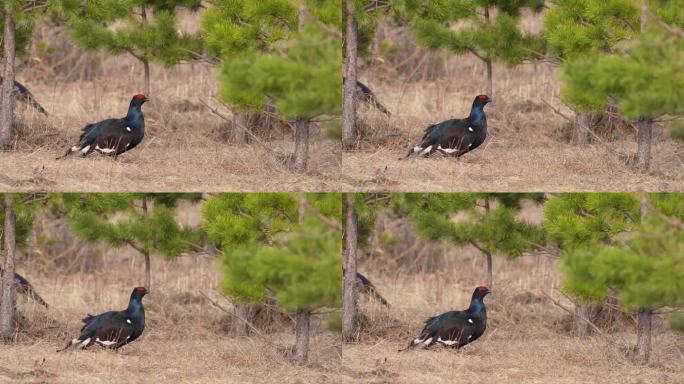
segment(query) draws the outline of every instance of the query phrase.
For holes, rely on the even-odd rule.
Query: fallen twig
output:
[[[575,120],[566,115],[557,108],[552,105],[548,102],[542,98],[542,102],[552,109],[553,112],[570,122],[578,126],[582,129],[588,132],[598,143],[602,145],[611,152],[617,155],[621,156],[625,156],[626,154],[620,152],[612,148],[599,136],[592,130],[588,127],[583,124],[579,123]]]
[[[569,313],[579,318],[586,323],[599,334],[604,337],[610,342],[614,344],[613,340],[608,339],[606,334],[591,321],[584,317],[579,315],[573,311],[562,304],[561,304],[559,300],[555,299],[545,292],[541,291],[542,295],[546,297],[555,305]]]
[[[205,297],[211,304],[220,310],[235,317],[246,323],[250,329],[266,343],[273,348],[275,352],[278,352],[278,346],[266,338],[251,322],[239,315],[234,311],[230,311],[222,306],[216,301],[211,298],[203,292],[199,291],[201,295]]]
[[[214,114],[224,120],[231,123],[241,129],[245,132],[260,146],[268,153],[274,157],[279,163],[284,163],[282,159],[285,156],[275,151],[268,146],[257,136],[249,129],[231,119],[220,112],[219,112],[217,108],[211,106],[202,99],[198,100],[204,105]]]

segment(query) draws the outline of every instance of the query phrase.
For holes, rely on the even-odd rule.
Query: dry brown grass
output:
[[[107,118],[124,116],[131,96],[142,91],[142,64],[127,56],[107,57],[80,54],[69,60],[85,57],[98,69],[89,71],[82,80],[65,81],[61,76],[47,76],[36,69],[28,70],[30,78],[19,77],[51,115],[46,118],[19,104],[18,109],[19,135],[12,150],[0,153],[0,190],[99,191],[278,191],[297,190],[320,191],[344,189],[346,185],[338,180],[341,157],[338,143],[316,126],[312,128],[309,171],[301,175],[292,172],[258,145],[236,145],[225,140],[226,122],[211,113],[200,101],[218,105],[213,99],[217,92],[216,74],[208,64],[183,64],[170,68],[152,64],[152,100],[143,106],[146,122],[146,137],[139,147],[119,157],[118,161],[94,153],[86,159],[74,158],[55,160],[68,147],[77,141],[83,125]],[[293,153],[293,133],[285,131],[265,143],[283,155]]]
[[[220,277],[211,258],[200,255],[183,256],[173,261],[153,260],[152,292],[144,298],[147,320],[146,329],[140,339],[116,352],[94,348],[84,351],[55,352],[69,337],[78,333],[81,318],[87,313],[98,313],[105,310],[125,308],[130,290],[142,280],[142,258],[127,251],[115,252],[102,250],[102,265],[95,271],[83,274],[66,274],[54,270],[41,273],[20,268],[51,307],[47,310],[21,300],[22,310],[31,325],[25,332],[19,333],[15,343],[3,345],[3,357],[0,361],[0,383],[63,383],[86,382],[119,383],[149,383],[170,382],[187,383],[316,382],[341,382],[346,377],[339,372],[340,358],[338,337],[316,322],[311,343],[311,363],[305,367],[294,366],[269,344],[288,347],[294,343],[293,330],[288,326],[266,335],[267,340],[256,336],[248,338],[233,338],[227,332],[229,321],[226,314],[212,305],[201,293],[207,294],[230,310],[230,305],[215,293]]]
[[[474,96],[483,92],[485,82],[484,66],[473,57],[446,58],[440,67],[442,75],[438,80],[419,80],[421,69],[416,67],[415,77],[393,75],[392,68],[380,65],[362,73],[361,80],[367,83],[393,115],[389,119],[372,111],[365,111],[362,116],[367,137],[361,140],[360,150],[343,154],[343,181],[354,184],[355,190],[450,191],[675,191],[684,189],[684,145],[669,139],[659,130],[655,136],[651,172],[639,175],[619,156],[597,143],[586,146],[571,145],[560,138],[565,135],[567,121],[552,111],[543,101],[559,106],[559,85],[552,67],[546,64],[527,64],[513,69],[494,64],[494,102],[485,108],[488,119],[488,139],[481,147],[459,159],[447,158],[436,154],[431,158],[400,161],[410,147],[419,142],[427,125],[451,118],[467,117]],[[635,139],[626,131],[623,139],[606,143],[612,150],[626,154],[635,153]],[[565,115],[572,116],[572,111],[562,108]],[[432,67],[443,61],[433,60]]]
[[[386,383],[443,383],[466,382],[489,383],[515,382],[536,383],[681,383],[684,376],[684,337],[666,329],[661,320],[655,322],[652,361],[648,366],[634,365],[624,351],[636,341],[631,324],[624,333],[609,334],[608,340],[598,336],[585,339],[576,338],[567,333],[568,314],[545,299],[542,291],[557,296],[559,276],[552,260],[543,255],[522,257],[510,263],[497,257],[494,265],[495,279],[493,293],[485,299],[488,312],[488,327],[486,333],[477,341],[459,351],[437,347],[426,350],[398,351],[420,332],[425,318],[450,310],[466,308],[473,288],[484,280],[484,259],[473,249],[451,249],[447,252],[458,264],[436,272],[415,274],[397,273],[378,274],[371,272],[382,267],[373,262],[362,267],[393,307],[388,310],[375,303],[364,303],[365,314],[369,317],[371,326],[361,334],[361,342],[344,346],[344,365],[363,382]],[[564,304],[571,307],[571,303],[564,300]]]

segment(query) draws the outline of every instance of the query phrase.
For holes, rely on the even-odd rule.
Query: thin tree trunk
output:
[[[640,363],[644,364],[648,363],[650,358],[651,344],[652,315],[652,311],[647,309],[640,309],[637,313],[637,333],[636,356],[636,360]]]
[[[143,248],[143,253],[145,264],[145,287],[148,291],[151,291],[151,263],[149,251],[145,248]],[[143,213],[147,218],[148,214],[148,208],[147,199],[143,198],[142,205],[143,209]]]
[[[638,171],[643,172],[649,171],[650,163],[651,142],[652,130],[652,120],[644,117],[639,117],[636,122],[637,128],[637,160],[636,167]],[[640,9],[640,31],[644,33],[647,22],[647,17],[648,7],[647,0],[641,0]]]
[[[357,111],[356,94],[357,72],[357,62],[358,44],[357,40],[358,28],[354,13],[353,0],[345,0],[345,23],[346,27],[344,64],[345,80],[343,84],[342,138],[343,148],[347,150],[353,149],[356,139],[356,115]]]
[[[343,201],[346,218],[344,238],[343,263],[343,295],[342,318],[342,340],[348,342],[354,340],[356,331],[357,307],[357,290],[356,290],[358,235],[358,218],[354,206],[352,194],[346,194]]]
[[[3,82],[1,87],[2,91],[2,103],[0,107],[0,149],[8,148],[10,146],[13,121],[14,117],[14,82],[15,78],[14,73],[15,51],[15,24],[12,16],[13,12],[13,1],[4,1],[4,36],[3,38],[4,50],[3,54],[4,58]]]
[[[486,89],[487,95],[491,98],[493,98],[492,93],[493,95],[493,90],[492,79],[493,75],[492,70],[492,63],[490,59],[487,59],[485,62],[487,70],[487,91]]]
[[[6,194],[4,198],[4,208],[5,212],[4,231],[5,255],[4,272],[2,280],[2,300],[0,306],[0,339],[5,340],[10,340],[13,335],[13,329],[16,307],[15,286],[14,282],[15,270],[14,260],[16,247],[16,217],[12,208],[12,195]]]
[[[487,73],[487,87],[486,91],[488,96],[493,99],[493,84],[492,86],[493,79],[492,61],[488,57],[485,61]],[[490,17],[489,10],[488,6],[485,6],[484,13],[485,21],[488,25],[490,22]]]
[[[641,308],[636,312],[637,322],[637,331],[636,358],[637,362],[644,364],[649,362],[651,347],[652,312],[650,309]],[[648,199],[647,194],[643,193],[640,200],[640,221],[643,224],[647,217],[648,213]]]
[[[150,255],[149,253],[146,249],[144,253],[145,267],[145,288],[149,291],[147,292],[151,291],[151,264]]]
[[[247,321],[251,321],[252,316],[253,312],[253,306],[249,304],[240,304],[234,303],[234,315],[231,324],[231,333],[235,336],[241,337],[245,337],[249,336],[249,327]]]
[[[298,31],[302,30],[305,24],[306,6],[304,0],[300,0],[298,6]]]
[[[493,286],[493,275],[492,256],[490,252],[486,251],[484,253],[486,258],[487,268],[487,279],[486,283],[487,287],[491,290]]]
[[[309,138],[309,130],[310,120],[299,118],[295,122],[295,146],[293,170],[298,173],[304,173],[307,169]]]
[[[150,71],[149,60],[145,53],[142,60],[144,68],[144,94],[149,97],[151,93],[150,92]],[[142,6],[141,12],[143,24],[147,24],[147,20],[146,7]]]
[[[487,250],[483,250],[484,254],[486,258],[487,268],[487,280],[486,282],[487,286],[491,291],[493,284],[493,264],[491,252]],[[489,216],[490,212],[490,206],[489,197],[485,197],[484,206],[486,215]]]
[[[578,145],[582,145],[590,143],[591,136],[587,129],[593,129],[594,127],[597,116],[591,112],[583,112],[577,114],[575,118],[575,136],[573,139],[574,143]]]
[[[295,314],[295,335],[296,339],[295,344],[295,362],[300,365],[304,365],[308,363],[310,322],[311,312],[304,310],[297,310]]]
[[[144,58],[146,59],[143,59],[144,73],[144,93],[148,98],[150,95],[150,68],[148,59]]]
[[[587,321],[593,322],[600,308],[600,304],[592,303],[580,304],[578,303],[575,308],[575,315],[573,319],[573,329],[572,331],[575,336],[582,337],[589,337],[592,333],[592,327]]]
[[[248,134],[243,128],[247,129],[251,128],[253,115],[249,112],[239,112],[234,114],[233,118],[234,124],[233,128],[231,132],[231,142],[235,144],[242,145],[248,143]]]
[[[647,172],[650,166],[651,149],[652,127],[652,120],[644,117],[638,119],[636,123],[637,127],[637,161],[636,165],[638,170],[642,172]]]

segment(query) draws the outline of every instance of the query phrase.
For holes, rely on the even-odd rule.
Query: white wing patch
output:
[[[474,132],[473,128],[472,127],[468,127],[468,129],[470,132]]]
[[[458,342],[456,339],[455,341],[449,340],[443,340],[440,336],[437,341],[445,345],[449,346],[457,344]]]
[[[454,153],[458,151],[458,149],[442,148],[441,145],[438,148],[438,150],[440,150],[448,154]]]
[[[116,151],[116,149],[112,148],[100,148],[98,144],[95,149],[102,153],[103,153],[107,154],[112,153]]]
[[[473,320],[470,318],[467,319],[467,320],[469,324],[474,324]]]
[[[126,319],[126,321],[128,324],[132,324],[131,320],[130,319]]]
[[[132,131],[130,127],[128,125],[125,129],[127,130],[125,131],[131,132]]]
[[[110,346],[116,344],[116,341],[111,341],[103,340],[105,341],[98,339],[100,338],[96,338],[95,342],[103,346]]]

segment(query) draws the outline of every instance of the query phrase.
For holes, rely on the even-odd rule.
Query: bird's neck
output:
[[[134,124],[138,124],[143,121],[143,115],[141,110],[140,107],[130,107],[127,114],[126,119],[129,123]]]
[[[470,121],[475,124],[480,123],[485,120],[485,115],[483,110],[482,107],[474,106],[473,106],[470,113],[469,118]]]
[[[139,313],[143,313],[144,315],[144,309],[142,303],[137,299],[131,299],[129,303],[127,310],[130,314],[134,315]]]
[[[476,314],[480,313],[485,309],[484,304],[482,300],[480,299],[473,298],[468,309],[468,312],[472,314]]]

